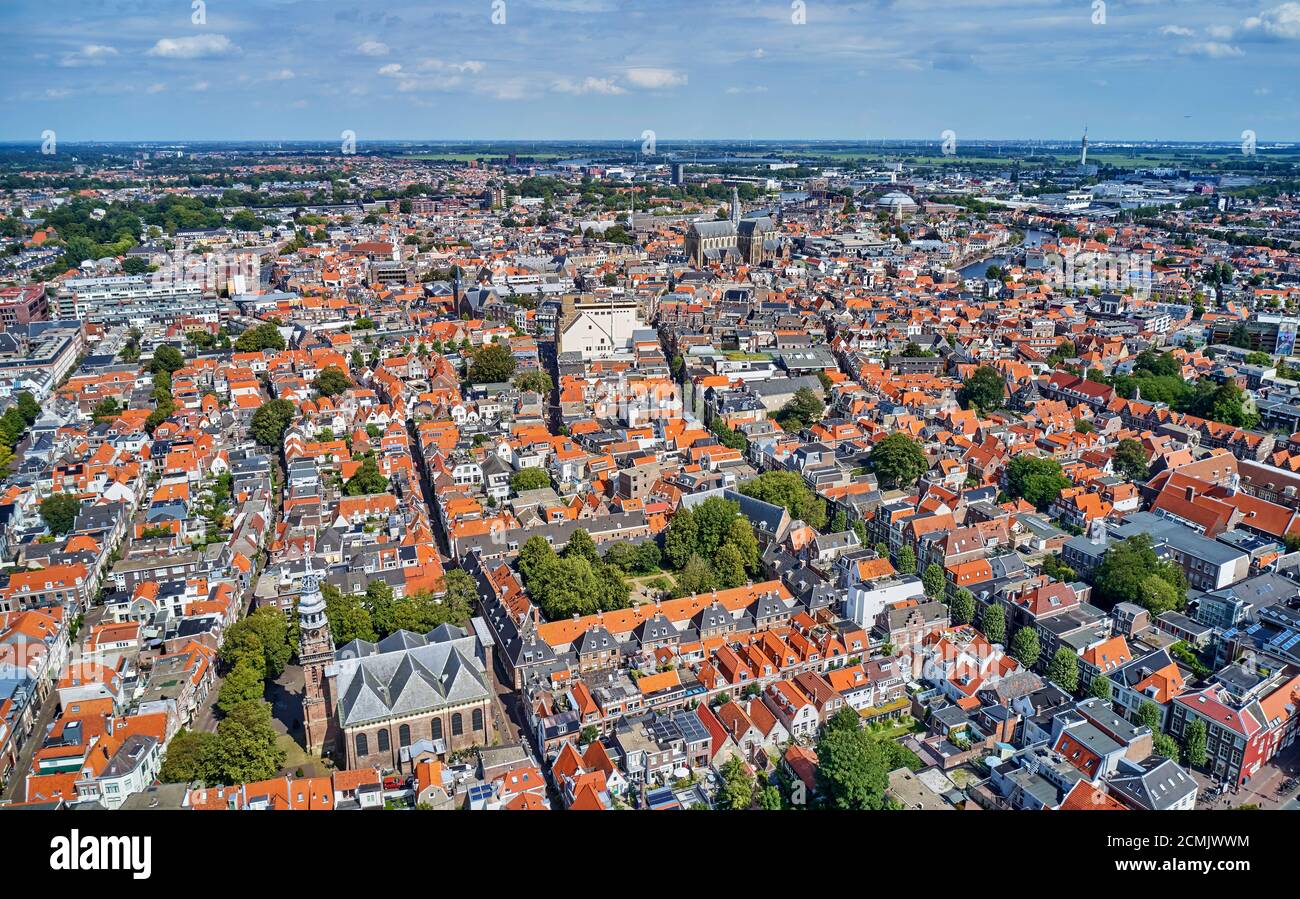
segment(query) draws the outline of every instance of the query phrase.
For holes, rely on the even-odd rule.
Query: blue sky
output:
[[[796,0],[207,0],[201,24],[190,0],[6,0],[0,7],[1,140],[33,140],[53,128],[61,141],[195,139],[336,139],[344,129],[366,139],[637,139],[649,128],[662,140],[714,138],[929,138],[951,128],[962,139],[1075,137],[1086,122],[1094,139],[1237,140],[1243,129],[1254,129],[1261,142],[1300,139],[1300,2],[1214,0],[1105,0],[1104,18],[1096,0],[802,0],[803,25]]]

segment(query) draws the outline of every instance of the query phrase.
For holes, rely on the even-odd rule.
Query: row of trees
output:
[[[678,572],[677,581],[679,595],[686,595],[741,586],[758,570],[759,560],[758,544],[749,520],[740,514],[738,503],[718,497],[711,497],[693,508],[681,507],[671,518],[664,540],[664,555]]]
[[[396,597],[392,588],[382,581],[372,581],[362,595],[346,595],[329,583],[322,586],[331,633],[337,645],[343,645],[356,639],[374,642],[402,629],[415,633],[426,633],[443,624],[465,625],[472,615],[477,592],[473,578],[463,570],[453,569],[444,574],[442,597],[422,591],[400,598]]]
[[[265,779],[275,775],[282,768],[286,756],[273,725],[271,706],[264,698],[267,681],[280,675],[296,651],[297,633],[283,613],[267,606],[234,623],[227,631],[218,657],[225,674],[216,705],[222,717],[215,732],[181,731],[171,741],[158,778],[164,782],[200,782],[210,786],[234,784]]]
[[[551,545],[540,535],[529,538],[519,550],[518,567],[530,595],[549,619],[557,619],[625,608],[629,602],[630,589],[619,567],[601,559],[588,532],[579,528],[570,537],[563,554],[557,554]]]

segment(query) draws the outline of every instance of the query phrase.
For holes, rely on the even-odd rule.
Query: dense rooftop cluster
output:
[[[1040,162],[952,166],[795,163],[498,159],[452,162],[395,153],[351,156],[214,150],[92,152],[74,174],[19,170],[0,192],[6,256],[0,266],[0,771],[13,804],[210,809],[511,808],[1171,809],[1210,803],[1278,804],[1274,760],[1300,728],[1300,258],[1294,177],[1197,163],[1139,170]]]

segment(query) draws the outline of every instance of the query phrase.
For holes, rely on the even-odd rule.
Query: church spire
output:
[[[740,220],[740,201],[737,186],[733,185],[731,203],[730,218],[733,225],[738,225]]]

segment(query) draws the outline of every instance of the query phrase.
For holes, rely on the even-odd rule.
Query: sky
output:
[[[1211,0],[406,0],[5,0],[0,5],[0,140],[37,141],[49,129],[62,141],[225,140],[336,140],[350,130],[358,140],[639,140],[646,130],[661,139],[938,139],[949,129],[960,139],[1075,139],[1087,125],[1091,140],[1239,140],[1243,130],[1254,130],[1260,143],[1300,140],[1300,2]]]

